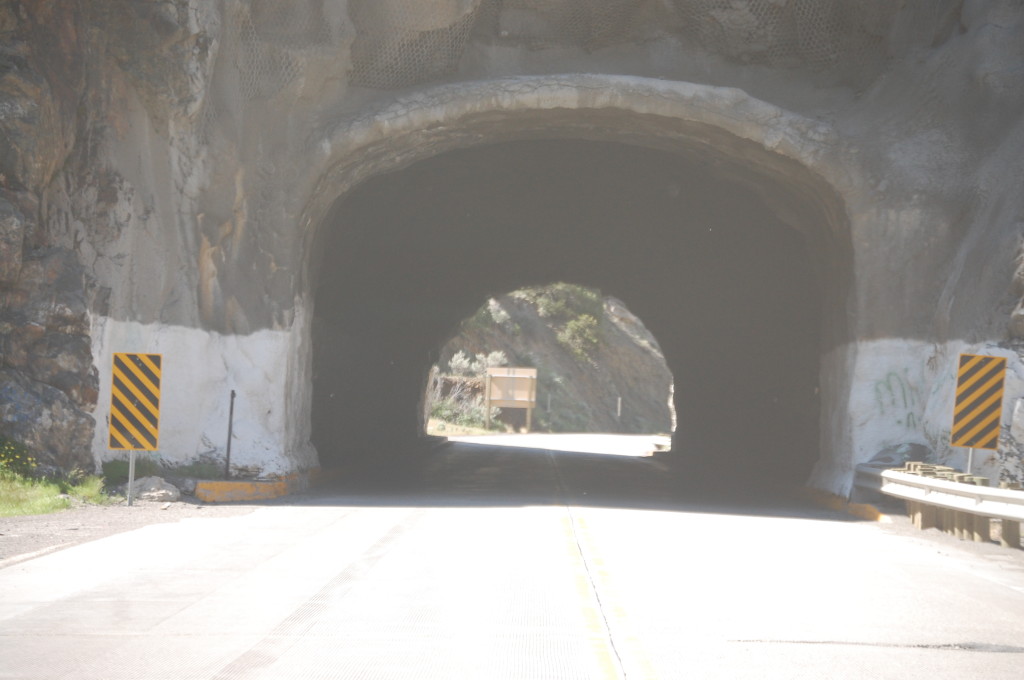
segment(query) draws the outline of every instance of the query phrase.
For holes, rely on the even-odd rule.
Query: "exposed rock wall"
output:
[[[47,227],[52,214],[48,202],[54,185],[59,184],[82,133],[80,105],[85,91],[84,41],[81,32],[84,25],[77,2],[5,3],[0,9],[0,176],[0,418],[0,432],[32,447],[44,469],[92,468],[92,412],[97,400],[97,371],[93,365],[89,338],[88,301],[91,278],[71,248],[59,243]]]

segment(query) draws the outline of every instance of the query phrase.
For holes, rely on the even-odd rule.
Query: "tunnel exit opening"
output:
[[[823,309],[845,264],[822,260],[821,235],[828,230],[827,217],[812,206],[804,213],[786,209],[785,183],[752,182],[749,166],[732,167],[707,157],[614,142],[562,139],[512,141],[444,152],[396,171],[371,177],[337,201],[324,222],[316,251],[312,437],[323,465],[342,464],[394,470],[423,437],[422,390],[452,328],[473,313],[483,299],[541,281],[569,280],[621,294],[659,340],[669,367],[680,385],[673,395],[679,420],[672,451],[699,475],[786,478],[798,482],[807,477],[819,454],[819,366],[827,344]],[[496,264],[492,256],[499,249],[514,266]]]
[[[570,433],[595,433],[646,436],[652,451],[656,440],[667,446],[674,428],[673,378],[657,340],[620,299],[604,294],[600,290],[563,282],[519,289],[491,297],[459,325],[456,332],[439,348],[439,360],[431,368],[424,393],[424,427],[427,434],[446,438],[502,434],[501,443],[529,447],[533,441],[568,446],[572,441],[589,442],[596,438],[546,437],[509,438],[507,434]]]

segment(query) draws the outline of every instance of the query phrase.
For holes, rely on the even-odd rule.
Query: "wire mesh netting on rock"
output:
[[[352,0],[349,12],[356,29],[356,38],[352,48],[353,69],[350,77],[353,84],[380,89],[403,87],[439,78],[455,71],[467,44],[482,5],[481,0],[448,0],[429,2],[418,0]]]
[[[477,34],[492,41],[535,49],[560,46],[576,47],[591,50],[637,40],[642,17],[646,17],[655,4],[647,0],[485,0]]]
[[[780,68],[800,67],[819,70],[870,71],[890,56],[893,26],[899,21],[914,24],[913,34],[926,34],[935,28],[921,24],[928,14],[948,14],[952,0],[632,0],[349,0],[347,4],[330,0],[302,0],[285,4],[272,0],[226,2],[221,38],[233,63],[232,97],[242,102],[273,96],[301,75],[304,61],[314,52],[324,55],[351,51],[350,84],[377,89],[401,88],[454,77],[470,43],[535,50],[552,48],[594,50],[669,36],[734,62]],[[340,39],[341,31],[355,36],[351,43]]]
[[[273,97],[301,76],[305,61],[312,55],[328,56],[339,51],[339,42],[345,21],[341,7],[323,0],[298,0],[284,4],[276,0],[252,0],[248,2],[227,2],[222,7],[222,17],[211,33],[222,45],[219,51],[228,57],[223,64],[218,62],[214,77],[216,97],[208,96],[202,111],[201,132],[204,137],[222,114],[228,111],[240,111],[248,102]]]
[[[843,0],[672,0],[682,21],[682,30],[709,51],[738,61],[763,63],[772,66],[797,66],[826,67],[844,60],[869,60],[878,58],[884,49],[887,30],[900,3],[875,0],[853,2]]]

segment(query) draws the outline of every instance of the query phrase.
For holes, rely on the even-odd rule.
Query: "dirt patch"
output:
[[[171,503],[136,501],[130,507],[124,502],[103,506],[78,503],[68,510],[52,514],[9,517],[0,517],[0,569],[65,548],[158,523],[174,522],[193,517],[225,517],[247,514],[259,507],[252,505],[206,505],[193,498],[185,497],[183,501]]]

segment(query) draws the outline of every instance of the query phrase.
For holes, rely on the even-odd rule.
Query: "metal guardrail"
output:
[[[857,466],[854,481],[854,496],[868,499],[877,500],[877,494],[881,493],[882,484],[883,484],[881,473],[888,467],[879,467],[869,464],[862,464]]]
[[[906,500],[908,514],[919,529],[937,528],[960,538],[986,542],[991,540],[991,519],[1001,520],[1000,543],[1006,547],[1021,548],[1020,525],[1024,518],[1024,490],[989,487],[987,478],[961,473],[951,468],[911,462],[901,469],[880,469],[865,465],[858,466],[854,485],[860,490],[875,491]]]

